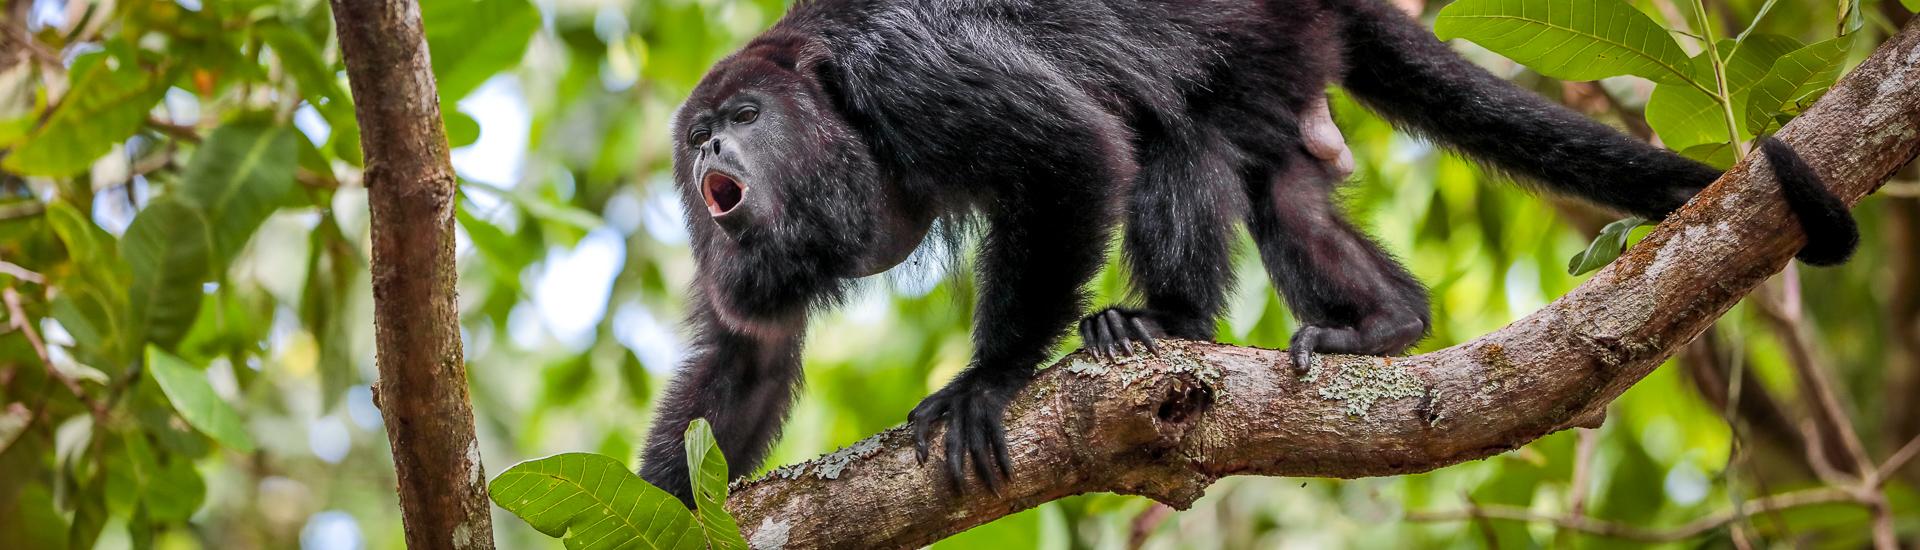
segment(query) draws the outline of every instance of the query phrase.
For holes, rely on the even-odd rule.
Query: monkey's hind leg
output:
[[[1232,164],[1218,152],[1228,150],[1228,146],[1186,136],[1154,140],[1141,149],[1142,166],[1131,191],[1124,237],[1124,251],[1133,287],[1144,297],[1143,308],[1108,307],[1083,319],[1078,328],[1086,348],[1097,355],[1133,354],[1137,351],[1158,350],[1153,339],[1166,336],[1196,340],[1212,340],[1232,282],[1232,217],[1240,208],[1242,198],[1232,185],[1236,178]]]
[[[1427,290],[1402,266],[1343,218],[1332,198],[1335,179],[1321,163],[1313,162],[1302,152],[1283,157],[1272,170],[1247,182],[1249,201],[1248,226],[1271,277],[1302,325],[1292,338],[1289,355],[1297,372],[1305,372],[1315,352],[1384,355],[1405,351],[1425,335],[1430,325]]]

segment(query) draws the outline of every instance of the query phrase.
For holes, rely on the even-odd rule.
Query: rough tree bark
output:
[[[996,494],[974,482],[963,496],[948,489],[937,456],[922,466],[915,458],[910,437],[898,427],[813,461],[779,469],[764,478],[739,484],[728,502],[755,548],[798,547],[913,548],[1049,500],[1091,491],[1141,495],[1182,508],[1193,503],[1214,480],[1231,475],[1352,478],[1420,472],[1497,454],[1564,428],[1598,425],[1607,405],[1788,262],[1802,242],[1763,158],[1755,156],[1740,164],[1610,266],[1553,304],[1492,334],[1440,351],[1404,358],[1321,356],[1307,378],[1295,377],[1282,352],[1196,343],[1171,344],[1161,356],[1108,363],[1075,353],[1047,370],[1009,409],[1007,431],[1016,479]],[[1920,152],[1920,25],[1910,24],[1779,135],[1811,162],[1845,200],[1856,202]]]
[[[490,511],[475,433],[459,331],[456,289],[454,214],[455,183],[417,3],[412,0],[332,0],[332,6],[360,129],[365,162],[364,179],[369,192],[373,252],[371,269],[379,378],[375,394],[392,448],[406,538],[409,548],[493,548]]]

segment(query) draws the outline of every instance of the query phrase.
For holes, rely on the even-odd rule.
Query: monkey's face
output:
[[[676,114],[674,130],[676,180],[685,206],[704,290],[725,318],[740,320],[788,319],[803,314],[807,306],[838,299],[847,277],[869,274],[879,252],[876,245],[899,233],[893,186],[885,184],[864,140],[836,113],[810,78],[757,58],[734,57],[717,64]]]

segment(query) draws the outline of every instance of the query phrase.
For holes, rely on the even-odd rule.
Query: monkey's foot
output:
[[[1148,312],[1116,307],[1109,307],[1082,320],[1079,325],[1079,331],[1086,349],[1095,355],[1111,359],[1122,353],[1131,357],[1135,352],[1134,342],[1140,342],[1142,350],[1158,353],[1159,349],[1155,341],[1157,337],[1166,335],[1164,331]]]
[[[1386,356],[1404,352],[1425,335],[1425,321],[1420,319],[1406,319],[1399,323],[1387,323],[1395,328],[1387,330],[1362,330],[1346,327],[1332,327],[1313,325],[1304,325],[1292,336],[1288,350],[1293,369],[1296,374],[1303,375],[1308,373],[1314,353],[1327,353]]]
[[[928,456],[929,438],[934,425],[944,421],[946,428],[944,436],[944,456],[950,484],[956,494],[965,492],[965,466],[970,457],[974,473],[993,491],[998,492],[1001,484],[1012,480],[1011,463],[1007,449],[1003,418],[1008,401],[1031,380],[1031,368],[1019,373],[973,367],[962,373],[944,388],[926,398],[910,413],[908,421],[912,428],[919,460],[924,464]]]

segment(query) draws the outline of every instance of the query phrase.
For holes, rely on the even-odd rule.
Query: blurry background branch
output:
[[[821,459],[781,469],[739,488],[729,502],[751,540],[774,540],[802,547],[913,548],[1042,502],[1089,491],[1144,495],[1177,508],[1192,504],[1215,479],[1235,475],[1359,478],[1419,472],[1500,453],[1573,425],[1596,426],[1608,403],[1690,341],[1747,294],[1785,266],[1803,238],[1791,226],[1767,167],[1757,159],[1743,162],[1613,264],[1553,304],[1494,333],[1449,348],[1407,358],[1321,357],[1309,377],[1295,378],[1279,352],[1205,344],[1172,345],[1163,355],[1106,363],[1075,353],[1048,369],[1011,407],[1007,430],[1017,478],[996,494],[976,485],[963,495],[946,489],[937,464],[917,464],[908,435],[896,428]],[[1920,25],[1911,25],[1884,45],[1778,136],[1805,155],[1845,200],[1857,202],[1920,153],[1920,87],[1907,80],[1920,71]],[[1896,545],[1880,475],[1837,406],[1822,402],[1821,438],[1841,437],[1849,454],[1847,489],[1758,500],[1722,518],[1709,518],[1680,531],[1711,529],[1745,515],[1814,502],[1860,501],[1873,511],[1877,547]],[[1829,392],[1810,353],[1796,361],[1810,393]],[[1575,518],[1562,524],[1591,532],[1614,528]],[[1887,466],[1896,468],[1911,452],[1903,448]],[[1662,533],[1632,532],[1633,537],[1660,538]]]

